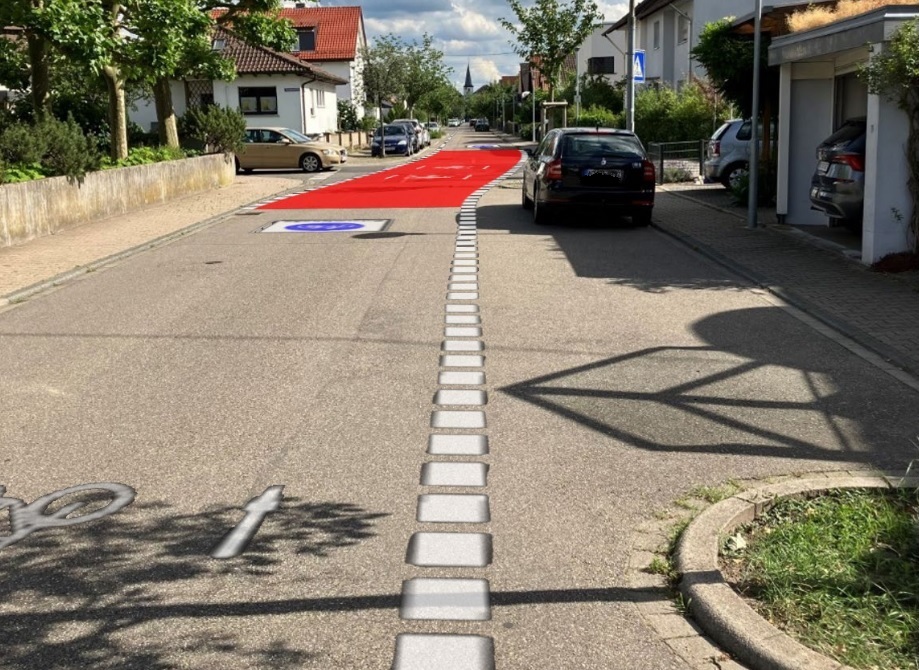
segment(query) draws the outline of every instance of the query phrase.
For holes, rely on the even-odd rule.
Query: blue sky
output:
[[[444,52],[446,64],[454,69],[452,79],[458,87],[462,88],[467,62],[470,66],[473,82],[476,87],[495,80],[500,76],[517,74],[520,60],[513,51],[510,34],[499,23],[498,18],[515,19],[513,12],[504,0],[366,0],[359,2],[344,0],[323,0],[322,6],[362,5],[368,41],[378,35],[393,33],[408,41],[419,40],[425,32],[433,36],[437,48]],[[597,1],[606,21],[615,21],[625,15],[628,9],[628,1]]]

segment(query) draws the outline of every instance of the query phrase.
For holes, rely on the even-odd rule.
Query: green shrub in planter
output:
[[[616,128],[620,127],[622,116],[602,107],[594,105],[581,112],[580,116],[577,118],[576,125],[580,127],[595,127]]]
[[[0,159],[6,164],[4,181],[21,181],[48,176],[64,176],[72,180],[81,181],[87,172],[98,168],[100,155],[95,138],[87,137],[77,123],[71,118],[64,122],[50,116],[35,125],[19,123],[13,124],[0,133]]]

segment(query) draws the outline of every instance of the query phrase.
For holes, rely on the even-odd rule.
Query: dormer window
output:
[[[226,45],[226,40],[217,38],[212,41],[212,50],[216,52],[223,51]]]
[[[314,27],[307,29],[297,29],[298,42],[297,44],[298,48],[297,51],[303,52],[314,51],[316,48],[316,35]]]

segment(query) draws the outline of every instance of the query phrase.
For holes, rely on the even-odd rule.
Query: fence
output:
[[[648,148],[649,157],[655,165],[658,183],[665,183],[665,169],[684,170],[694,177],[701,176],[704,172],[705,151],[708,140],[703,139],[695,141],[659,143],[649,143]]]

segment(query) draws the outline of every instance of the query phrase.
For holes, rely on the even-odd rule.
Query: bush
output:
[[[95,138],[87,137],[71,116],[66,122],[50,117],[35,125],[15,123],[5,129],[0,135],[0,160],[6,165],[0,178],[4,182],[21,181],[48,176],[64,176],[72,180],[81,181],[87,172],[98,168],[100,155]]]
[[[181,159],[188,156],[188,152],[181,149],[164,146],[156,147],[138,147],[130,149],[129,154],[126,158],[117,161],[113,161],[107,157],[102,160],[101,169],[108,169],[148,164]]]
[[[622,127],[622,123],[623,119],[621,114],[617,114],[605,108],[598,106],[592,106],[582,111],[576,122],[578,126],[591,127],[598,127],[617,128]]]
[[[359,129],[359,121],[355,105],[350,100],[340,99],[337,102],[339,125],[340,129],[344,131],[350,131]]]
[[[678,183],[695,181],[696,177],[697,176],[685,168],[681,167],[665,167],[663,173],[663,183]]]
[[[245,137],[246,123],[245,117],[239,110],[215,105],[209,105],[205,107],[190,109],[183,120],[182,127],[188,136],[203,143],[206,153],[238,153],[242,148]]]
[[[635,125],[639,135],[645,143],[691,141],[710,137],[714,129],[714,123],[718,121],[718,115],[704,95],[700,86],[694,83],[687,86],[679,93],[666,86],[645,88],[636,93],[635,114]]]
[[[375,129],[378,125],[377,119],[372,116],[366,115],[360,119],[360,129],[364,131],[371,131]]]

